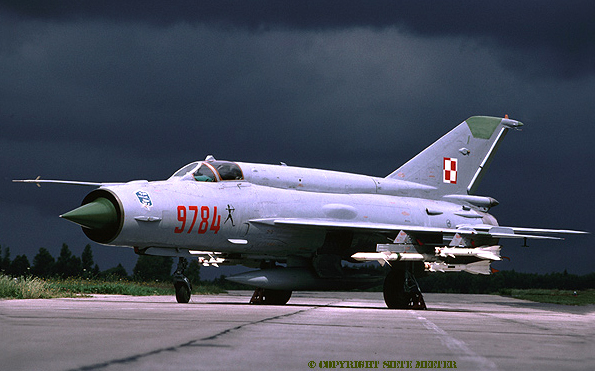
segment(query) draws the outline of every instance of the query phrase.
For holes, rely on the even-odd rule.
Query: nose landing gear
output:
[[[192,289],[192,286],[188,278],[183,275],[184,270],[188,267],[188,263],[187,259],[183,257],[179,257],[178,264],[173,276],[175,292],[176,292],[176,299],[178,303],[187,303],[190,301]]]

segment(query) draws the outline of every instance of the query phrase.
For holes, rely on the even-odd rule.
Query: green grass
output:
[[[164,295],[174,295],[175,293],[172,285],[153,283],[146,283],[132,282],[125,280],[106,281],[100,280],[89,280],[77,278],[71,278],[67,279],[53,279],[48,281],[49,287],[61,293],[78,295],[85,294],[105,294],[122,295],[141,296]]]
[[[529,289],[504,289],[499,292],[499,294],[515,298],[537,302],[570,305],[584,305],[595,304],[595,289],[579,290],[575,291],[569,290]]]
[[[69,297],[98,294],[112,294],[138,296],[169,295],[175,295],[172,283],[163,282],[136,282],[114,278],[102,280],[75,278],[63,279],[42,279],[34,277],[26,277],[14,278],[0,274],[0,298],[23,299]],[[579,290],[575,291],[567,290],[527,289],[501,289],[498,294],[537,302],[570,305],[584,305],[595,304],[595,289]],[[226,292],[220,286],[207,283],[199,285],[194,285],[193,294],[214,294]]]
[[[19,278],[14,278],[4,275],[0,275],[0,298],[30,299],[33,298],[51,298],[59,296],[57,292],[50,287],[47,282],[41,279],[33,277]]]
[[[172,283],[142,282],[135,282],[115,279],[109,280],[100,280],[76,278],[62,279],[48,279],[46,280],[34,277],[28,277],[14,278],[0,274],[0,298],[26,299],[35,298],[73,297],[82,295],[103,294],[111,294],[141,296],[166,295],[176,295]],[[223,289],[211,284],[204,285],[194,285],[193,294],[213,294],[225,292]]]

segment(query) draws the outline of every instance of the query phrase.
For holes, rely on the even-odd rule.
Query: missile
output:
[[[501,248],[498,244],[493,246],[489,246],[476,248],[436,247],[435,251],[437,256],[444,258],[451,257],[451,258],[462,257],[473,257],[481,259],[490,260],[501,260],[499,253]]]
[[[364,252],[356,253],[351,256],[354,260],[361,261],[378,261],[382,266],[385,263],[392,261],[423,261],[427,258],[424,254],[414,253],[396,253],[387,251],[385,252],[378,252],[374,253],[370,252]]]
[[[431,272],[455,272],[464,271],[468,272],[472,274],[482,274],[487,275],[491,274],[490,263],[489,259],[467,264],[449,264],[442,262],[428,262],[424,263],[425,269]]]
[[[197,256],[199,264],[200,264],[206,267],[210,266],[219,267],[219,264],[223,264],[226,263],[226,259],[219,257],[218,253],[214,253],[202,251],[189,250],[189,254]]]

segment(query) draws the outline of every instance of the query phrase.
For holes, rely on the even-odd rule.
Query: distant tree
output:
[[[98,264],[95,264],[93,269],[92,272],[92,276],[95,277],[99,276],[100,272],[100,270]]]
[[[10,256],[10,249],[9,247],[5,247],[4,249],[2,258],[0,260],[0,271],[7,273],[10,268],[11,263]]]
[[[67,277],[73,277],[80,276],[82,271],[81,260],[77,257],[73,256],[67,244],[63,243],[61,251],[55,265],[55,271],[56,275],[66,278]]]
[[[18,255],[12,262],[8,271],[9,274],[15,277],[26,276],[30,274],[30,264],[27,257],[24,255]]]
[[[135,280],[142,281],[157,281],[166,282],[171,281],[171,272],[173,263],[173,259],[170,257],[143,255],[139,255],[137,262],[133,270],[133,276]]]
[[[193,259],[193,260],[189,262],[188,266],[184,273],[185,275],[193,285],[198,285],[200,282],[200,264],[199,264],[197,259]]]
[[[103,278],[120,278],[124,279],[128,278],[128,275],[126,270],[120,263],[115,267],[106,270],[100,273],[99,276]]]
[[[93,259],[93,255],[91,247],[88,243],[84,249],[81,256],[82,274],[83,277],[85,278],[89,277],[93,275],[93,267],[95,264]]]
[[[55,260],[53,256],[49,252],[47,249],[42,247],[39,250],[37,254],[33,260],[33,265],[30,273],[38,277],[46,278],[52,276],[54,273]]]

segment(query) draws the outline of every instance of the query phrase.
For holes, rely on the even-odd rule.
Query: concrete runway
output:
[[[540,304],[496,296],[480,295],[424,294],[429,309],[425,311],[386,310],[381,293],[350,293],[296,292],[287,306],[257,306],[247,304],[252,292],[234,291],[223,295],[193,296],[190,304],[177,304],[174,297],[138,297],[97,295],[91,298],[36,300],[0,300],[1,370],[287,370],[308,370],[324,368],[446,368],[451,367],[464,370],[595,370],[595,308]]]

